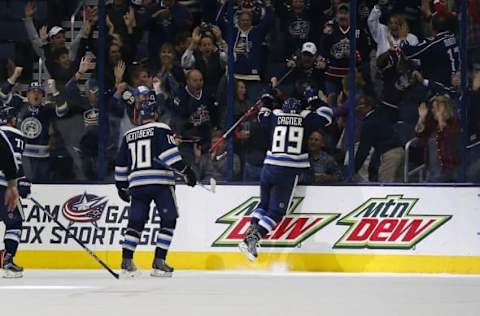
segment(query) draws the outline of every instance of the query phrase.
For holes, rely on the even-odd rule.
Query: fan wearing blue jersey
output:
[[[320,107],[316,111],[302,110],[301,101],[290,97],[283,104],[282,109],[271,110],[267,107],[262,107],[258,115],[258,119],[263,129],[269,134],[271,146],[266,155],[260,178],[260,193],[261,199],[257,208],[253,214],[252,219],[245,238],[239,245],[239,249],[249,260],[254,261],[257,257],[257,251],[256,247],[259,240],[273,230],[286,214],[290,204],[292,196],[300,174],[310,167],[307,145],[307,139],[312,132],[332,124],[332,110],[327,107]],[[268,104],[268,98],[262,97],[264,106]]]
[[[184,175],[186,184],[193,187],[196,183],[196,176],[189,166],[184,163],[177,147],[172,131],[167,124],[156,122],[158,116],[156,103],[148,100],[140,105],[140,115],[141,125],[126,132],[123,137],[115,168],[115,180],[119,195],[122,200],[132,203],[128,214],[128,222],[122,246],[122,273],[130,278],[137,275],[137,269],[133,261],[133,257],[136,247],[140,241],[142,232],[148,219],[151,201],[155,202],[158,215],[161,219],[160,230],[157,236],[155,255],[152,266],[153,270],[151,275],[155,277],[171,276],[174,269],[167,264],[165,260],[172,240],[177,221],[178,214],[174,191],[175,181],[175,172]]]
[[[425,39],[416,46],[410,46],[409,42],[404,37],[402,40],[402,51],[407,59],[419,59],[421,63],[421,69],[422,73],[426,79],[431,80],[446,87],[451,87],[453,78],[455,74],[459,69],[460,61],[460,51],[455,34],[451,31],[452,25],[451,20],[439,14],[432,16],[432,29],[434,37]]]
[[[14,263],[14,259],[20,242],[23,218],[23,212],[21,204],[18,200],[15,208],[9,211],[2,201],[4,193],[8,186],[7,175],[2,171],[0,171],[0,221],[4,222],[6,229],[4,237],[5,255],[3,262],[4,278],[22,278],[24,268]],[[30,194],[30,190],[31,182],[23,175],[22,160],[22,155],[24,148],[25,140],[23,134],[16,127],[16,112],[14,107],[5,106],[0,109],[0,133],[9,140],[17,168],[16,172],[17,186],[20,197],[25,198]]]
[[[53,102],[46,101],[47,92],[41,84],[35,81],[30,83],[27,89],[27,97],[26,101],[20,96],[13,93],[13,85],[8,79],[3,88],[1,89],[3,94],[8,93],[4,99],[4,104],[16,108],[17,125],[19,130],[21,130],[25,137],[25,149],[23,155],[24,169],[26,173],[33,181],[44,182],[49,180],[50,176],[50,166],[49,161],[52,136],[50,132],[56,120],[65,117],[69,110],[68,103],[63,92],[58,90],[54,80],[48,80],[48,89],[53,97]]]

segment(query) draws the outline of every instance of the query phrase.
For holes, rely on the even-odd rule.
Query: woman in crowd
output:
[[[168,96],[172,95],[180,86],[185,84],[185,75],[183,70],[180,66],[178,60],[173,44],[169,43],[164,43],[161,47],[159,52],[158,59],[152,63],[151,69],[151,73],[155,76],[160,79],[162,91]]]
[[[419,119],[415,128],[417,136],[427,141],[427,145],[425,151],[425,160],[427,167],[427,176],[426,180],[429,182],[452,182],[456,180],[459,163],[459,139],[460,133],[458,120],[455,115],[452,100],[445,96],[438,96],[433,99],[431,111],[429,110],[426,103],[422,103],[418,109]]]

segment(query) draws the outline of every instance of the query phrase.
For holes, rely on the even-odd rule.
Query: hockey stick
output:
[[[209,183],[210,187],[208,187],[205,185],[199,182],[195,183],[200,187],[212,193],[216,193],[216,181],[214,178],[210,178]],[[176,170],[165,165],[160,159],[156,158],[154,158],[154,161],[159,163],[169,170],[182,177],[186,183],[185,178],[186,178],[185,174],[182,173],[177,170]]]
[[[114,278],[119,279],[119,274],[115,272],[86,246],[74,235],[62,224],[51,214],[36,200],[32,197],[30,197],[30,200],[34,202],[37,207],[59,226],[72,238],[91,256],[102,266],[111,274]]]
[[[211,186],[209,187],[199,182],[195,183],[200,187],[212,193],[216,193],[216,181],[214,178],[210,178],[209,185]],[[180,176],[185,179],[185,175],[182,173],[176,170],[172,169],[169,170],[171,170],[176,174]]]
[[[213,193],[216,193],[216,180],[214,178],[210,178],[209,185],[210,183],[210,188],[207,187],[201,183],[198,183],[200,186],[204,188]]]
[[[197,185],[202,188],[212,193],[216,193],[216,180],[214,178],[210,178],[209,185],[210,186],[207,186],[199,182],[197,182]],[[181,175],[180,173],[179,175]]]
[[[199,137],[183,138],[178,136],[174,136],[176,140],[177,139],[180,139],[178,140],[182,143],[197,143],[201,141],[201,138]]]
[[[214,143],[212,145],[209,152],[213,152],[220,144],[222,142],[242,123],[253,113],[261,102],[261,98],[256,101],[254,105],[249,108],[226,132]],[[280,85],[291,73],[295,68],[291,68],[279,79],[273,87],[274,88]]]

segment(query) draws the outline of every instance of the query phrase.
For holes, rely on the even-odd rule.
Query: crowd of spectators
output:
[[[161,121],[173,127],[183,158],[193,166],[200,179],[227,180],[227,147],[224,142],[212,152],[210,148],[229,127],[227,93],[227,64],[231,65],[234,79],[233,122],[241,117],[281,77],[287,74],[275,90],[275,103],[280,104],[288,97],[296,97],[306,104],[317,99],[327,103],[334,113],[333,124],[310,135],[305,145],[310,153],[311,167],[300,180],[306,184],[338,183],[345,180],[348,160],[348,100],[353,97],[356,105],[355,128],[352,132],[355,143],[355,181],[402,182],[406,142],[417,136],[420,149],[411,151],[410,164],[425,164],[425,180],[431,182],[459,181],[461,161],[470,158],[467,178],[472,181],[480,181],[480,165],[475,163],[480,130],[480,0],[468,0],[467,82],[463,97],[468,107],[462,112],[459,38],[460,0],[359,0],[357,11],[356,51],[352,53],[349,39],[350,9],[348,1],[284,0],[234,0],[232,22],[229,18],[227,1],[215,0],[191,1],[169,0],[111,0],[106,9],[106,43],[105,60],[99,60],[98,8],[87,1],[47,1],[49,13],[47,21],[36,20],[36,2],[25,2],[23,23],[36,59],[30,60],[13,56],[0,62],[0,103],[17,108],[17,127],[27,136],[25,173],[35,182],[57,182],[95,180],[97,175],[99,135],[105,136],[105,156],[108,180],[112,175],[112,168],[119,142],[124,132],[137,124],[139,103],[156,102]],[[267,147],[267,138],[252,115],[233,132],[233,181],[257,181]],[[99,63],[104,63],[105,117],[100,115],[98,71]],[[35,81],[29,63],[37,62],[42,58],[48,78],[41,84]],[[347,78],[351,57],[356,61],[356,95],[349,95]],[[61,25],[78,8],[76,17],[82,27],[67,39],[67,30]],[[233,60],[228,64],[228,40],[233,44]],[[462,135],[461,122],[467,124]],[[462,151],[472,156],[462,157]],[[466,152],[463,147],[474,148]]]

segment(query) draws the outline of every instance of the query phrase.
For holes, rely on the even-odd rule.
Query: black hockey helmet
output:
[[[6,106],[5,106],[0,108],[0,125],[5,125],[9,123],[15,116],[16,118],[16,110],[14,107]]]
[[[282,106],[282,111],[285,113],[294,114],[298,114],[301,112],[302,108],[301,101],[295,98],[287,98],[289,99],[285,100]]]
[[[140,104],[139,113],[141,118],[145,118],[154,117],[157,112],[157,103],[151,100],[146,100]]]

